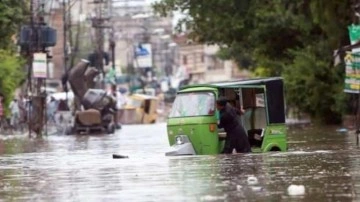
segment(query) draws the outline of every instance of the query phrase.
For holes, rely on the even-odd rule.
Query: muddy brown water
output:
[[[336,132],[336,127],[315,128],[311,126],[292,128],[288,131],[289,151],[282,153],[251,154],[247,155],[238,154],[234,155],[166,157],[163,155],[168,149],[165,123],[153,125],[127,125],[120,131],[112,135],[75,136],[53,135],[41,138],[30,138],[26,135],[0,136],[0,201],[161,201],[360,201],[358,194],[360,190],[360,150],[355,144],[355,135]],[[287,190],[290,185],[304,185],[305,193],[299,196],[293,196],[288,194]],[[114,153],[130,156],[128,159],[111,159]]]

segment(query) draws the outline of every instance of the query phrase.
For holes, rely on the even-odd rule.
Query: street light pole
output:
[[[114,25],[111,26],[111,31],[110,36],[109,45],[111,53],[112,69],[112,70],[114,74],[114,83],[112,84],[112,88],[115,89],[116,89],[116,79],[115,62],[115,49],[116,45],[115,40],[115,32]],[[110,19],[112,19],[114,15],[113,10],[113,3],[111,0],[108,5],[109,10],[110,14]],[[114,24],[113,22],[112,24]]]
[[[66,74],[67,70],[67,61],[68,57],[67,52],[67,22],[66,15],[67,11],[67,7],[66,0],[63,0],[63,31],[63,52],[64,56],[63,60],[64,64],[64,71]]]
[[[114,73],[115,73],[115,45],[116,46],[114,34],[114,30],[112,30],[109,44],[110,44],[111,55],[112,65],[112,69]],[[115,83],[112,85],[115,85],[116,88],[116,74],[115,74],[114,75],[115,79],[114,77]]]

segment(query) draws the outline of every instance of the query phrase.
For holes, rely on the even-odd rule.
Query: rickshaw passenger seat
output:
[[[248,136],[249,142],[251,146],[261,147],[263,139],[262,132],[263,134],[263,129],[250,129],[252,130],[248,130]]]

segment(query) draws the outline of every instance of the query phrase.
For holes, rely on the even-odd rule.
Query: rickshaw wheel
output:
[[[278,147],[272,147],[270,150],[271,152],[280,151],[282,150]]]

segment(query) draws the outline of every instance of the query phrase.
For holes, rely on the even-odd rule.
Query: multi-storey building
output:
[[[113,10],[112,21],[115,29],[116,47],[116,56],[118,65],[122,67],[137,64],[134,60],[134,47],[140,43],[150,43],[152,48],[152,59],[153,63],[151,66],[157,69],[154,71],[165,74],[165,66],[168,66],[169,61],[168,56],[172,56],[167,44],[170,44],[166,35],[172,34],[172,17],[164,18],[154,15],[151,6],[144,0],[125,0],[113,4]]]
[[[204,45],[193,41],[189,39],[186,35],[178,35],[173,38],[174,42],[178,44],[178,52],[177,61],[178,67],[183,68],[186,70],[187,74],[191,75],[191,81],[194,83],[201,83],[205,82],[206,76],[205,78],[206,67],[205,60]]]

